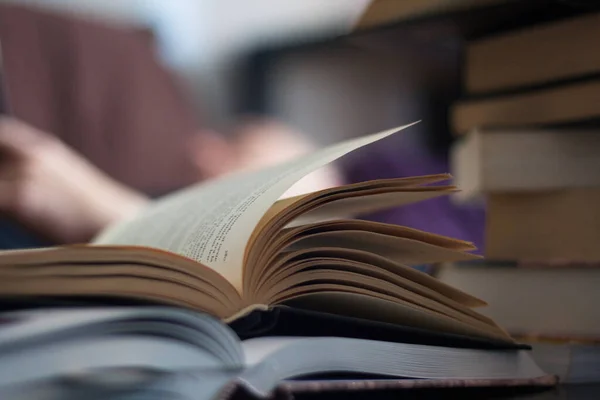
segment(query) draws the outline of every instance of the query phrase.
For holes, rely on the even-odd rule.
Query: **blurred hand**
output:
[[[264,119],[250,120],[237,128],[229,141],[225,139],[216,133],[205,131],[194,136],[189,144],[197,167],[204,179],[216,178],[233,172],[251,170],[277,165],[313,151],[317,148],[303,133],[294,130],[288,126],[266,118]],[[285,193],[283,197],[294,196],[332,187],[343,184],[343,177],[336,167],[331,164],[308,175],[297,183]]]
[[[317,145],[311,142],[303,132],[297,131],[286,125],[273,120],[263,119],[250,121],[240,127],[236,135],[234,146],[237,156],[237,169],[250,169],[261,168],[282,163],[310,153],[318,149]],[[343,178],[335,165],[330,164],[309,174],[297,182],[284,193],[282,197],[291,197],[337,186],[343,185]]]
[[[55,137],[16,120],[8,118],[0,118],[0,211],[40,234],[58,243],[76,243],[87,242],[102,229],[108,225],[131,215],[148,202],[145,197],[113,180],[99,170]]]

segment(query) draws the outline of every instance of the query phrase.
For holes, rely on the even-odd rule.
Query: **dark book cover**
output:
[[[364,379],[342,380],[293,380],[282,382],[269,398],[275,400],[286,399],[334,399],[338,398],[351,399],[363,399],[367,397],[377,399],[400,398],[404,399],[443,398],[455,399],[459,398],[494,399],[528,398],[543,399],[556,398],[558,391],[556,387],[558,378],[549,375],[540,378],[532,379],[496,380],[450,379],[446,380],[404,379]],[[217,400],[227,400],[257,399],[257,397],[245,390],[243,384],[232,382],[219,393]]]

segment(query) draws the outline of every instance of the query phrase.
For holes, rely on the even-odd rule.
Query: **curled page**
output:
[[[108,229],[95,240],[94,244],[117,245],[136,245],[153,247],[173,252],[193,259],[217,271],[241,292],[244,257],[246,246],[255,227],[266,212],[287,190],[306,175],[354,150],[384,138],[405,128],[411,124],[378,133],[345,141],[322,149],[282,164],[256,171],[230,175],[214,181],[195,185],[165,197],[131,220]]]

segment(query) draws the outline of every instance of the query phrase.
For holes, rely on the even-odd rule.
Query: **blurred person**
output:
[[[15,119],[4,117],[0,119],[0,211],[49,240],[59,243],[87,242],[108,225],[130,217],[148,204],[149,200],[145,195],[111,178],[63,143],[57,137]],[[199,139],[196,159],[208,178],[215,178],[232,172],[257,168],[276,164],[307,152],[312,148],[310,144],[282,126],[272,123],[257,123],[252,126],[245,126],[232,143],[221,140],[218,135],[211,136],[215,141],[209,144],[204,139]],[[328,187],[339,183],[334,170],[326,169],[302,183],[286,195],[294,195]]]
[[[230,172],[272,164],[309,150],[311,146],[296,133],[284,126],[263,120],[244,125],[231,140],[202,127],[170,72],[156,58],[151,33],[144,29],[109,26],[98,22],[17,5],[0,4],[0,32],[3,112],[12,115],[14,119],[3,118],[0,128],[0,149],[1,211],[35,234],[40,234],[47,240],[39,241],[26,237],[16,240],[20,230],[0,221],[0,247],[23,247],[87,241],[106,225],[134,212],[151,198],[201,180],[214,178]],[[302,192],[333,185],[335,179],[321,177],[304,187]]]
[[[317,146],[308,137],[304,132],[299,131],[284,123],[268,117],[253,117],[243,119],[234,129],[227,141],[218,134],[201,136],[196,136],[192,143],[191,147],[198,170],[211,174],[206,178],[212,178],[243,170],[251,170],[278,164],[315,150]],[[289,197],[341,185],[345,182],[339,169],[333,165],[329,165],[310,174],[298,182],[283,195]]]
[[[161,62],[157,55],[154,36],[151,31],[143,27],[114,25],[91,19],[25,5],[0,3],[0,47],[2,51],[2,89],[5,106],[3,113],[25,122],[42,131],[51,133],[82,155],[94,165],[118,181],[150,196],[157,196],[194,182],[198,177],[198,173],[186,146],[191,135],[202,134],[201,123],[179,81]]]
[[[149,196],[157,196],[194,182],[200,176],[186,148],[186,140],[192,135],[201,134],[195,115],[169,71],[157,61],[151,31],[135,27],[111,26],[95,21],[29,6],[0,3],[1,95],[1,112],[27,124],[5,119],[2,124],[3,136],[0,174],[3,178],[4,214],[10,217],[0,220],[0,248],[33,247],[44,245],[85,241],[110,218],[97,208],[101,201],[119,196],[115,185],[121,185]],[[25,206],[17,202],[23,195],[23,188],[27,189]],[[50,194],[49,207],[38,199]],[[68,207],[59,207],[61,192]]]
[[[132,215],[145,205],[148,200],[143,194],[125,186],[103,173],[51,134],[46,133],[14,119],[3,117],[0,121],[0,212],[9,216],[41,236],[57,243],[86,242],[107,225]]]

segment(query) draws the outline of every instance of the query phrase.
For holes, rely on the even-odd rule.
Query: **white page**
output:
[[[383,377],[396,377],[420,379],[508,380],[541,378],[547,375],[533,360],[526,350],[487,350],[431,346],[416,344],[398,343],[338,337],[263,337],[246,340],[242,343],[246,357],[247,368],[238,379],[251,391],[261,397],[272,391],[278,383],[283,380],[309,374],[318,374],[336,372],[374,374]]]
[[[0,365],[0,386],[27,384],[37,381],[60,378],[78,377],[103,370],[107,372],[112,369],[171,372],[191,369],[213,371],[218,370],[235,369],[205,350],[183,342],[166,338],[138,335],[108,335],[95,337],[73,338],[67,341],[61,340],[48,342],[41,346],[22,347],[17,351],[3,353]],[[241,365],[236,369],[242,369]]]
[[[401,127],[342,142],[285,163],[262,170],[228,176],[209,183],[196,185],[174,194],[158,202],[133,220],[110,229],[95,240],[95,244],[141,245],[164,249],[196,260],[212,268],[221,274],[241,292],[245,247],[256,225],[271,205],[298,181],[308,174],[356,149],[386,137],[411,125]]]

